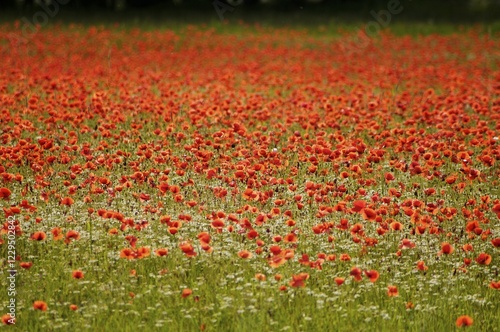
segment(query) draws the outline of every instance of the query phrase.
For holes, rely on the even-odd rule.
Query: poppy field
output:
[[[25,44],[9,37],[18,29],[13,23],[0,25],[0,200],[3,216],[0,238],[0,303],[3,329],[16,328],[25,331],[93,330],[98,331],[398,331],[500,331],[500,45],[498,35],[465,28],[450,34],[398,35],[385,31],[360,48],[353,33],[247,26],[235,32],[207,27],[186,26],[178,30],[125,28],[118,26],[54,25],[43,29]]]

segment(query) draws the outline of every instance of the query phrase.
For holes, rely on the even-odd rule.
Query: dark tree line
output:
[[[5,8],[8,7],[21,9],[34,7],[55,2],[73,7],[112,8],[121,4],[128,7],[141,7],[161,4],[196,8],[194,7],[204,6],[212,4],[215,0],[0,0],[0,6]],[[304,6],[333,7],[349,7],[356,8],[375,7],[386,4],[389,0],[216,0],[233,6],[238,5],[260,7],[264,8],[288,6]],[[452,0],[446,2],[448,6],[467,6],[471,3],[477,2],[482,4],[491,5],[499,4],[500,0]],[[435,1],[427,0],[421,0],[419,1],[423,6],[435,4]]]
[[[466,19],[471,18],[475,20],[492,19],[500,17],[500,0],[450,0],[444,1],[426,0],[279,0],[0,0],[0,12],[31,13],[52,6],[57,6],[62,11],[72,11],[76,13],[101,12],[132,12],[139,8],[142,12],[158,13],[163,11],[172,13],[176,10],[213,14],[215,6],[231,8],[238,8],[238,12],[274,12],[285,13],[295,11],[310,12],[322,15],[328,14],[339,15],[347,14],[365,19],[372,16],[373,11],[383,10],[393,1],[399,2],[406,9],[398,17],[410,19]]]

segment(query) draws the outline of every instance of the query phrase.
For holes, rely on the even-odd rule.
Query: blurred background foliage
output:
[[[221,18],[233,20],[244,19],[257,21],[262,20],[276,19],[293,24],[294,20],[313,23],[324,23],[333,19],[342,21],[361,20],[365,21],[374,19],[373,11],[378,12],[386,9],[391,1],[398,1],[404,9],[397,16],[397,20],[405,22],[409,21],[466,23],[467,22],[498,22],[500,18],[500,0],[449,0],[445,1],[427,0],[0,0],[0,18],[23,17],[44,9],[57,7],[58,19],[83,20],[88,17],[115,18],[120,17],[124,18],[137,17],[149,19],[162,19],[170,17],[174,19],[199,20],[216,20]],[[224,12],[223,16],[217,14],[217,8]]]

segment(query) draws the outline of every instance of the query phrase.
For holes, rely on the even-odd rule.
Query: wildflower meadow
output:
[[[26,42],[11,37],[19,30],[15,23],[0,24],[0,201],[3,215],[0,242],[1,330],[44,331],[367,331],[500,331],[500,45],[497,34],[478,28],[459,28],[453,33],[400,34],[385,29],[358,48],[353,32],[331,31],[326,27],[304,29],[241,24],[234,29],[188,25],[174,29],[156,29],[109,25],[49,24]]]

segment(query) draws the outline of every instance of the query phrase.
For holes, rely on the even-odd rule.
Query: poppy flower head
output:
[[[9,314],[4,314],[1,318],[3,324],[6,325],[14,325],[16,323],[16,319]]]
[[[284,238],[284,242],[287,243],[293,243],[297,242],[298,238],[297,237],[294,233],[291,233],[287,234]]]
[[[164,248],[160,248],[155,251],[155,254],[160,257],[166,256],[168,253],[168,249]]]
[[[472,325],[473,324],[473,320],[470,316],[466,315],[465,315],[457,318],[456,322],[456,326],[459,327],[467,327]]]
[[[417,269],[420,271],[427,271],[428,269],[428,267],[426,266],[424,261],[418,261],[417,264]]]
[[[374,270],[367,270],[369,271],[365,271],[365,275],[369,278],[370,282],[374,283],[375,282],[378,280],[379,276],[379,275],[378,271]]]
[[[397,286],[391,285],[390,286],[389,284],[387,293],[389,297],[395,297],[399,295],[398,289]]]
[[[348,254],[344,253],[342,254],[341,254],[339,259],[341,260],[339,261],[350,261],[351,259],[351,258]]]
[[[181,294],[182,299],[183,298],[185,298],[191,295],[192,294],[192,290],[188,288],[184,288]]]
[[[290,286],[293,287],[297,288],[300,287],[300,288],[305,287],[305,280],[309,279],[309,274],[307,273],[300,273],[297,275],[292,275],[292,279],[289,283]]]
[[[447,242],[445,242],[441,244],[441,251],[437,254],[439,255],[444,254],[448,255],[453,253],[454,251],[454,249],[452,245]]]
[[[281,253],[282,251],[281,247],[277,245],[274,245],[269,247],[269,251],[274,255],[277,255]]]
[[[27,270],[31,268],[33,264],[32,262],[21,262],[20,265],[21,268],[26,269],[27,269]]]
[[[486,253],[480,253],[476,259],[476,262],[481,265],[488,265],[491,263],[492,259],[491,255],[490,255]]]
[[[414,308],[415,307],[414,303],[410,302],[406,302],[405,304],[405,308],[408,310],[410,310]]]
[[[238,253],[238,256],[243,259],[251,258],[252,257],[252,253],[246,250],[243,250]]]
[[[401,231],[403,228],[403,224],[399,222],[395,221],[390,224],[391,229],[395,231]],[[408,239],[404,239],[403,241],[407,240],[409,241]]]
[[[82,279],[84,278],[84,274],[83,272],[79,270],[76,270],[72,272],[72,278],[77,279]]]
[[[498,218],[500,218],[500,203],[498,203],[493,206],[492,210],[496,215],[497,213]]]
[[[65,240],[64,242],[67,244],[68,244],[72,241],[70,240],[76,240],[80,239],[80,236],[78,232],[73,230],[71,230],[66,233]]]
[[[401,242],[401,243],[398,248],[401,249],[407,249],[414,248],[416,246],[415,243],[408,239],[403,239]]]
[[[53,240],[57,241],[58,240],[62,240],[64,237],[63,233],[61,229],[62,228],[57,227],[55,229],[54,227],[51,231],[53,238]]]
[[[141,247],[136,250],[136,258],[140,259],[142,258],[149,257],[150,255],[150,249],[146,247]]]
[[[385,177],[386,183],[388,183],[396,178],[394,176],[392,173],[386,173],[384,177]]]
[[[40,231],[36,232],[31,235],[31,239],[37,241],[42,241],[46,239],[46,234],[44,232]]]
[[[334,278],[335,283],[339,286],[343,284],[345,280],[346,279],[341,277],[338,277]]]
[[[362,279],[362,272],[360,268],[354,266],[354,267],[351,268],[350,275],[357,281],[361,281]]]
[[[491,287],[489,288],[500,290],[500,280],[496,282],[495,281],[491,281],[489,285]]]
[[[500,248],[500,238],[496,238],[491,240],[491,244],[496,248]]]
[[[256,275],[255,273],[255,278],[260,281],[264,281],[266,280],[266,276],[265,275],[261,273],[257,273]]]
[[[268,263],[271,267],[276,268],[286,263],[287,260],[285,256],[286,255],[280,254],[276,255],[275,255],[268,258]]]
[[[0,199],[7,200],[10,198],[11,195],[11,191],[7,188],[4,187],[0,188]]]
[[[362,210],[362,215],[365,220],[373,221],[376,220],[377,216],[377,212],[374,210],[370,208],[366,208]]]
[[[62,199],[60,203],[62,205],[70,206],[74,204],[74,200],[70,197],[66,197]]]
[[[462,250],[466,252],[473,251],[473,246],[470,244],[465,244],[462,246]]]
[[[136,255],[135,254],[134,250],[130,248],[125,248],[120,251],[120,258],[133,259],[134,259]]]
[[[180,248],[187,257],[194,257],[198,254],[195,251],[193,245],[188,242],[181,242],[179,246]]]
[[[219,229],[223,228],[225,225],[223,220],[219,219],[216,219],[211,222],[211,224],[212,228]]]
[[[34,300],[33,307],[35,310],[46,311],[48,307],[46,302],[39,300],[35,301]]]
[[[355,212],[359,212],[363,210],[366,206],[366,202],[364,201],[358,200],[353,202],[353,206],[352,210]]]
[[[209,233],[207,232],[202,232],[197,235],[198,240],[202,243],[209,244],[211,240],[211,237]]]

